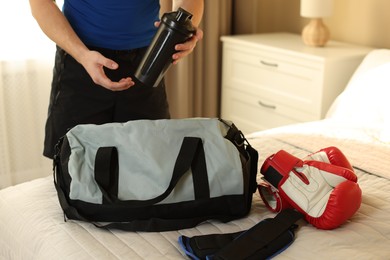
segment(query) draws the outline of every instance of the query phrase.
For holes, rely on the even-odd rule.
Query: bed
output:
[[[319,230],[302,220],[298,222],[299,226],[294,243],[274,259],[390,259],[390,107],[387,101],[390,97],[390,50],[375,50],[368,54],[351,79],[343,93],[336,99],[324,120],[293,125],[253,133],[247,136],[248,141],[260,152],[259,167],[268,156],[282,149],[301,157],[325,147],[333,145],[342,150],[350,161],[358,177],[358,182],[362,190],[362,204],[357,213],[346,223],[334,230]],[[264,205],[258,193],[254,194],[252,209],[247,217],[226,223],[210,221],[190,229],[157,233],[110,231],[97,228],[91,224],[77,221],[64,221],[64,216],[59,205],[52,177],[38,179],[0,190],[0,259],[186,259],[177,241],[180,235],[192,236],[204,234],[233,232],[248,229],[263,219],[275,216]]]

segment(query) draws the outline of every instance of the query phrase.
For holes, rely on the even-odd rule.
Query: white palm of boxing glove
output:
[[[359,209],[361,202],[361,191],[357,183],[357,178],[352,169],[324,162],[311,160],[303,161],[282,150],[266,159],[262,167],[261,172],[264,176],[265,180],[275,187],[282,202],[296,209],[304,214],[307,221],[318,228],[323,229],[332,229],[337,227],[342,224],[352,216]]]

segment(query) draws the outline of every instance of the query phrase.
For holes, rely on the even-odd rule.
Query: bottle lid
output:
[[[189,36],[190,37],[196,30],[191,21],[193,15],[184,9],[182,8],[177,8],[179,9],[175,12],[165,13],[162,17],[162,22],[166,24],[169,27],[180,32]]]

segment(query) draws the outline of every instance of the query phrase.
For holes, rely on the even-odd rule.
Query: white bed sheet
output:
[[[47,177],[0,190],[0,259],[181,259],[186,259],[179,247],[177,239],[180,234],[189,236],[213,233],[225,233],[248,229],[262,219],[275,216],[267,210],[259,197],[258,193],[254,194],[253,207],[248,217],[227,223],[211,222],[203,224],[191,229],[157,233],[110,231],[99,229],[90,224],[76,221],[65,221],[60,207],[51,177]],[[331,145],[339,147],[351,162],[359,178],[358,182],[363,192],[363,201],[360,209],[349,221],[337,229],[327,231],[319,230],[302,220],[294,242],[290,247],[274,259],[390,259],[390,145],[377,140],[377,130],[329,120],[321,121],[296,125],[255,133],[247,137],[249,141],[260,153],[259,168],[267,156],[282,149],[302,157],[309,153]]]

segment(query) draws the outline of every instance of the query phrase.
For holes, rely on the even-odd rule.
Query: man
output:
[[[132,77],[147,47],[150,43],[157,29],[159,13],[163,13],[177,9],[181,7],[193,14],[192,23],[197,27],[202,19],[204,4],[203,0],[160,0],[89,0],[65,0],[62,13],[53,0],[30,0],[31,12],[45,34],[57,44],[57,49],[46,129],[44,155],[50,158],[54,157],[54,146],[67,130],[78,124],[90,123],[99,124],[114,122],[123,122],[139,119],[161,119],[170,117],[166,95],[164,81],[156,88],[142,86]],[[194,36],[185,43],[176,45],[177,52],[172,57],[175,63],[192,52],[198,40],[202,38],[203,32],[198,28]]]

